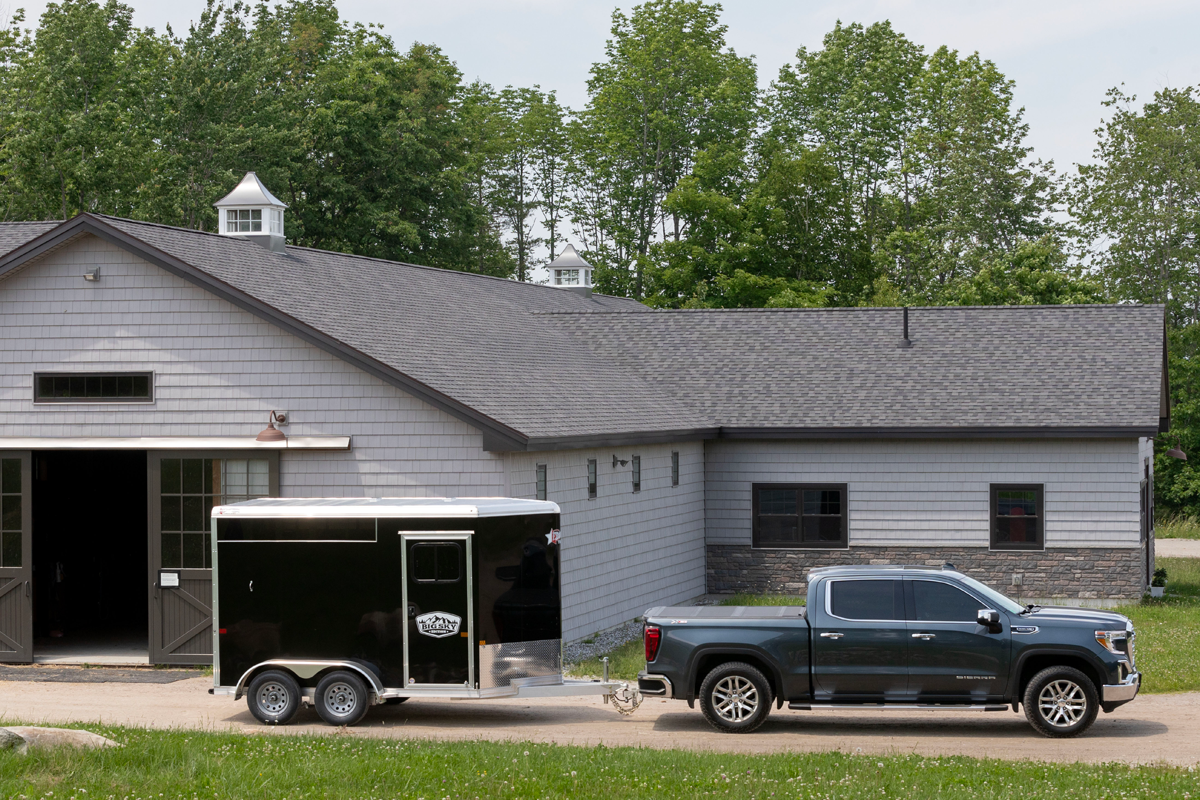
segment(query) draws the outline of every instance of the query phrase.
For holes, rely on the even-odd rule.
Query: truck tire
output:
[[[728,662],[718,666],[706,675],[700,687],[700,700],[702,713],[709,724],[719,731],[729,733],[748,733],[760,727],[769,715],[773,698],[769,683],[761,672],[752,665],[741,662]]]
[[[336,726],[352,726],[361,721],[367,712],[371,698],[369,691],[361,678],[352,672],[339,669],[326,675],[318,683],[315,693],[314,704],[319,715],[326,723]]]
[[[259,673],[250,681],[247,692],[247,701],[251,714],[263,724],[274,725],[283,725],[288,723],[297,712],[301,704],[301,690],[295,678],[287,672],[276,670],[269,670]]]
[[[1032,727],[1044,736],[1055,738],[1075,737],[1090,727],[1096,718],[1099,708],[1099,699],[1093,682],[1081,671],[1067,666],[1054,666],[1042,670],[1035,675],[1026,687],[1023,699],[1025,714]]]

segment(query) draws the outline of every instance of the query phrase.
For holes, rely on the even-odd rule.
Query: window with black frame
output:
[[[753,497],[753,546],[764,548],[844,548],[848,546],[847,503],[847,488],[845,484],[755,484],[752,489]]]
[[[998,550],[1039,550],[1044,548],[1044,511],[1043,507],[1044,487],[1039,485],[992,484],[991,489],[991,548]]]

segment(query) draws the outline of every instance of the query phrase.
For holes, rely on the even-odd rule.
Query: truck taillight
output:
[[[644,635],[645,657],[647,662],[653,662],[656,658],[661,640],[661,629],[651,626],[645,626]]]

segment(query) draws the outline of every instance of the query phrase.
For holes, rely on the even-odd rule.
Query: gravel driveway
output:
[[[1087,735],[1071,740],[1048,740],[1035,734],[1021,715],[1011,713],[896,711],[799,712],[778,709],[759,732],[748,735],[717,734],[684,702],[648,699],[632,717],[622,717],[598,698],[451,701],[413,700],[398,706],[373,707],[362,725],[349,730],[355,735],[453,740],[466,739],[521,740],[562,744],[654,747],[754,753],[838,750],[853,753],[981,756],[1056,761],[1200,764],[1200,693],[1146,695],[1099,719]],[[254,722],[243,701],[207,695],[210,678],[196,678],[165,684],[96,684],[0,682],[0,718],[32,724],[99,721],[124,725],[272,733],[331,733],[310,708],[300,712],[293,724],[274,730]]]

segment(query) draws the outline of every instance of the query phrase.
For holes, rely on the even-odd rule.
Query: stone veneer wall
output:
[[[938,567],[949,561],[960,571],[1014,597],[1039,598],[1136,599],[1143,595],[1147,583],[1145,576],[1144,546],[1137,548],[1056,548],[1045,551],[992,551],[983,548],[894,546],[890,547],[853,546],[848,550],[758,549],[739,545],[707,545],[707,589],[714,594],[741,592],[795,594],[807,592],[807,570],[817,567],[859,564],[924,565]],[[1013,575],[1021,575],[1021,588],[1013,588]]]

